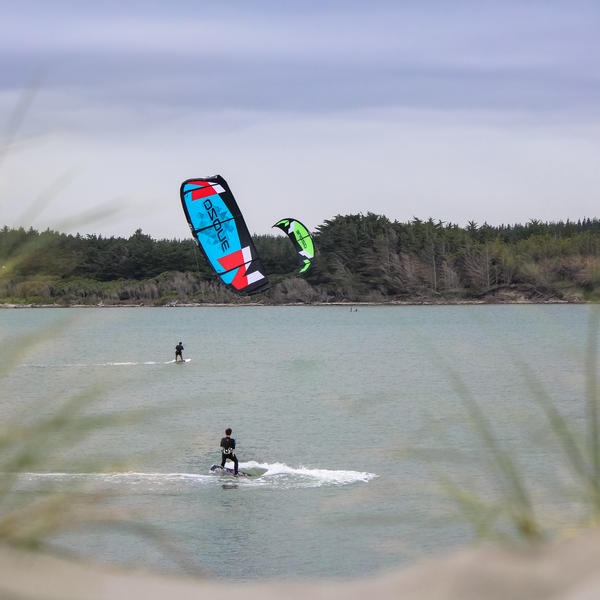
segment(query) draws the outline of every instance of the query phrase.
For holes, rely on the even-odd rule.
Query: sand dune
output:
[[[349,600],[387,598],[409,600],[598,600],[600,596],[600,530],[576,537],[535,548],[511,549],[489,546],[468,549],[443,558],[427,560],[413,567],[353,581],[321,581],[226,583],[210,580],[170,577],[136,571],[124,570],[69,561],[55,557],[21,553],[4,548],[0,550],[0,599],[87,600],[129,600],[133,598],[192,600],[217,597],[223,594],[249,600],[313,599],[320,600]]]

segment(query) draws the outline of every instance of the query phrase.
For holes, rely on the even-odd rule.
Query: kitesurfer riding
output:
[[[232,429],[228,427],[225,431],[225,437],[222,438],[220,444],[222,455],[221,467],[224,468],[227,460],[232,460],[234,463],[234,475],[237,476],[238,474],[238,460],[234,452],[236,445],[235,439],[231,438]]]
[[[182,356],[182,352],[184,349],[181,340],[175,348],[175,362],[177,362],[178,361],[178,357],[181,358],[182,363],[184,360]]]

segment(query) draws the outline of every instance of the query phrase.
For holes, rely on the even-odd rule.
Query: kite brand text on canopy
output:
[[[208,197],[203,203],[208,215],[217,234],[218,239],[221,243],[221,247],[223,251],[227,250],[230,247],[221,222],[218,217],[216,210],[212,204],[211,200]]]

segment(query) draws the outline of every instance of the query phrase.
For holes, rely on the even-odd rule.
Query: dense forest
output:
[[[466,227],[439,222],[414,219],[408,223],[392,222],[382,215],[342,215],[326,221],[313,233],[318,254],[308,272],[297,276],[297,259],[288,238],[281,235],[253,237],[272,287],[265,293],[250,298],[235,296],[219,282],[193,240],[155,240],[138,229],[129,239],[9,228],[0,229],[0,304],[128,304],[167,305],[187,303],[427,302],[600,301],[600,219],[550,223],[532,221],[524,225],[498,226],[470,224]]]

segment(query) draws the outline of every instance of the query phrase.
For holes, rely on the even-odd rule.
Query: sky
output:
[[[599,217],[600,163],[600,2],[515,0],[441,1],[268,0],[72,1],[0,0],[0,225],[128,237],[138,228],[155,238],[185,238],[190,235],[179,199],[179,186],[184,179],[220,174],[228,181],[252,233],[273,233],[272,224],[284,217],[297,217],[312,230],[337,215],[374,212],[405,223],[415,217],[464,225],[471,221],[493,225]]]

